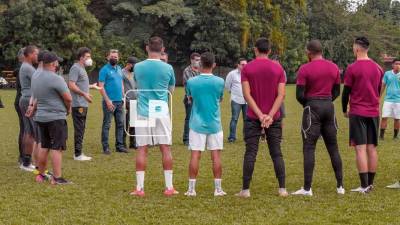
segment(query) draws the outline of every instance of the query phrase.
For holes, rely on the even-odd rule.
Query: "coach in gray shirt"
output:
[[[137,99],[137,95],[136,88],[136,83],[134,79],[133,71],[134,67],[137,62],[138,61],[136,57],[128,57],[126,66],[122,69],[123,79],[124,92],[126,99],[126,107],[125,126],[125,130],[129,132],[129,148],[137,148],[136,145],[136,141],[135,136],[131,136],[135,134],[135,129],[134,127],[130,127],[130,100],[135,100]],[[125,149],[127,146],[126,141],[126,137],[127,135],[125,131],[123,134],[123,141]]]
[[[23,131],[23,156],[22,163],[20,166],[21,169],[27,171],[32,171],[36,168],[31,164],[31,157],[35,144],[35,136],[36,130],[34,121],[30,118],[25,115],[30,105],[30,99],[32,94],[31,89],[31,83],[32,77],[35,72],[35,69],[32,64],[36,64],[38,60],[37,61],[39,51],[36,46],[31,45],[24,48],[24,59],[19,71],[19,79],[21,87],[21,97],[19,103],[20,110],[23,117],[24,130]]]
[[[46,180],[45,172],[47,165],[47,159],[49,151],[52,152],[51,157],[53,168],[53,173],[52,184],[65,184],[70,183],[62,177],[62,153],[66,148],[66,142],[68,135],[68,129],[66,119],[71,110],[72,97],[71,96],[68,88],[63,78],[55,73],[60,59],[53,52],[46,52],[43,57],[43,69],[41,73],[32,80],[32,92],[36,100],[34,104],[35,113],[34,116],[34,120],[38,123],[42,150],[41,148],[38,161],[39,173],[36,177],[36,182],[42,182]]]
[[[69,79],[68,85],[70,89],[73,100],[72,105],[72,115],[74,127],[74,147],[75,151],[74,156],[74,160],[81,161],[88,161],[92,158],[87,156],[82,153],[82,148],[85,129],[86,125],[86,121],[88,109],[88,105],[92,102],[92,97],[89,93],[89,79],[85,67],[92,66],[93,62],[91,58],[91,49],[84,47],[78,49],[77,54],[76,62],[72,66],[69,73]]]

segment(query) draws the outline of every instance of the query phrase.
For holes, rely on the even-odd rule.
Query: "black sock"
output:
[[[398,137],[399,129],[394,129],[394,138],[397,138]]]
[[[376,173],[374,172],[368,172],[368,186],[373,185],[374,182],[374,178]]]
[[[384,138],[385,130],[386,129],[380,129],[380,138],[383,139]]]
[[[368,186],[368,173],[359,173],[359,175],[362,189],[363,188],[367,188]]]

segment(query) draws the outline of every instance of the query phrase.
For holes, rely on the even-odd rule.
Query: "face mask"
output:
[[[93,61],[90,57],[89,59],[85,60],[84,65],[87,67],[89,67],[93,65]]]
[[[200,62],[196,61],[194,62],[192,62],[192,67],[194,67],[199,68],[200,66]]]
[[[129,72],[133,72],[134,70],[133,66],[129,71]]]
[[[113,66],[115,66],[117,64],[118,60],[113,58],[111,58],[110,60],[109,58],[109,63]]]

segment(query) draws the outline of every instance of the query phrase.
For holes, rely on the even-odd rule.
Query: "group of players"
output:
[[[103,97],[103,126],[102,139],[104,154],[110,154],[108,146],[108,130],[112,115],[116,117],[117,129],[121,127],[124,103],[127,108],[131,100],[137,101],[136,120],[148,121],[149,126],[138,126],[126,130],[131,136],[135,136],[134,145],[136,149],[136,185],[130,194],[141,197],[145,196],[144,185],[148,146],[158,145],[162,154],[162,163],[165,179],[165,196],[178,194],[173,185],[172,132],[170,113],[157,113],[160,105],[153,105],[152,101],[168,102],[176,84],[173,67],[161,59],[166,56],[162,38],[152,36],[145,47],[149,57],[140,63],[130,58],[123,74],[118,64],[118,51],[112,49],[107,56],[108,62],[100,72],[100,85],[90,85],[85,67],[93,64],[89,48],[78,49],[77,61],[71,69],[69,77],[69,85],[56,73],[60,59],[54,52],[40,51],[32,45],[23,50],[23,61],[19,75],[22,91],[19,107],[24,121],[23,150],[26,154],[21,154],[22,168],[35,169],[30,163],[32,154],[37,168],[36,182],[43,182],[50,179],[53,184],[67,184],[61,173],[62,152],[66,149],[67,131],[66,116],[72,111],[75,130],[75,159],[83,161],[92,159],[81,152],[88,104],[93,100],[89,92],[90,86],[99,90]],[[246,110],[243,133],[245,143],[242,190],[236,196],[250,198],[250,187],[261,136],[265,135],[279,187],[278,195],[284,197],[289,195],[285,183],[285,165],[281,149],[282,131],[282,114],[281,109],[285,96],[286,74],[280,63],[270,59],[271,43],[267,38],[259,38],[254,47],[255,59],[247,63],[245,59],[240,60],[235,75],[228,76],[226,85],[223,79],[212,74],[216,64],[214,55],[208,51],[198,56],[198,74],[184,76],[185,104],[190,105],[186,128],[188,135],[184,135],[184,141],[191,152],[187,196],[196,196],[196,183],[201,155],[207,148],[211,153],[215,189],[214,196],[226,196],[222,188],[222,173],[221,154],[224,142],[221,121],[220,103],[223,97],[224,87],[228,88],[231,94],[233,119],[230,128],[229,142],[234,142],[238,112]],[[393,69],[385,74],[380,66],[368,57],[369,42],[366,37],[359,37],[354,40],[353,49],[356,61],[345,70],[342,98],[342,109],[345,117],[349,118],[350,136],[350,146],[354,145],[361,186],[350,191],[367,193],[373,190],[378,158],[377,153],[379,127],[380,97],[386,86],[387,93],[384,105],[381,135],[383,140],[388,116],[396,119],[395,138],[400,127],[400,68],[400,59],[393,60]],[[329,154],[337,181],[336,190],[338,194],[344,194],[342,162],[337,144],[337,124],[333,101],[340,96],[341,78],[338,66],[323,57],[323,47],[317,39],[307,43],[306,52],[309,62],[301,66],[297,75],[296,99],[304,108],[301,130],[303,142],[304,166],[304,186],[291,194],[313,196],[311,187],[315,161],[315,150],[318,139],[322,136]],[[134,93],[125,104],[123,96],[129,96],[123,81],[126,72]],[[121,133],[116,131],[117,151],[126,152]],[[47,158],[50,151],[53,165],[53,174],[47,172]],[[390,188],[400,188],[400,184],[396,183]],[[126,122],[132,113],[127,112]],[[38,63],[37,70],[31,65]],[[234,84],[237,89],[230,89]]]

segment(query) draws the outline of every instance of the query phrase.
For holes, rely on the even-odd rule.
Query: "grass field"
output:
[[[336,184],[328,155],[322,143],[318,143],[313,188],[314,196],[310,198],[291,196],[287,198],[277,197],[277,183],[266,145],[261,145],[251,187],[252,195],[251,199],[239,199],[233,195],[240,190],[244,147],[241,133],[238,141],[234,144],[225,143],[223,155],[223,186],[229,196],[221,198],[213,198],[213,183],[209,154],[203,156],[196,189],[198,194],[197,198],[188,198],[183,195],[187,187],[187,170],[189,153],[181,141],[184,113],[184,108],[182,103],[183,89],[179,88],[174,95],[173,141],[174,171],[174,185],[182,194],[172,198],[165,198],[162,194],[164,183],[160,154],[156,148],[150,151],[145,182],[146,198],[135,198],[127,195],[135,184],[134,169],[134,152],[123,155],[115,153],[109,156],[101,154],[100,136],[102,117],[100,96],[96,93],[94,103],[90,106],[84,148],[85,153],[95,158],[90,162],[77,162],[72,159],[73,130],[70,122],[68,149],[64,158],[64,176],[75,183],[68,186],[52,186],[48,184],[35,184],[33,174],[19,170],[17,164],[17,145],[18,121],[13,105],[15,90],[0,90],[0,95],[7,108],[0,110],[0,225],[37,224],[65,224],[69,225],[82,224],[246,224],[399,224],[400,208],[400,191],[386,190],[384,186],[395,181],[400,171],[399,163],[400,153],[399,143],[388,138],[379,148],[379,163],[375,191],[367,195],[356,194],[348,192],[343,196],[337,196],[335,186]],[[295,86],[288,86],[286,101],[287,117],[284,122],[284,139],[282,144],[287,174],[287,188],[291,193],[303,185],[303,164],[300,131],[300,121],[302,110],[295,100]],[[345,186],[347,191],[359,185],[358,176],[354,161],[354,153],[348,146],[348,126],[340,111],[340,102],[336,101],[339,126],[339,142],[344,166]],[[230,116],[229,98],[227,94],[221,108],[225,138],[227,136]],[[110,133],[111,146],[114,146],[113,129]],[[393,135],[390,128],[386,137]],[[238,130],[242,127],[241,121]]]

